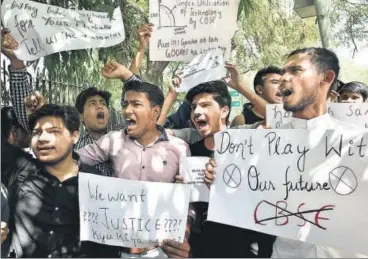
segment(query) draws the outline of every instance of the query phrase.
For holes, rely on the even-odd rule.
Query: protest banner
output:
[[[239,0],[149,0],[150,18],[150,22],[154,24],[153,31],[150,41],[150,61],[190,61],[196,56],[203,53],[208,50],[221,48],[224,51],[226,60],[230,57],[231,41],[237,26],[237,15]]]
[[[31,61],[57,52],[81,49],[107,47],[115,45],[121,42],[125,39],[125,34],[121,11],[119,7],[115,8],[111,20],[108,13],[79,10],[73,10],[26,0],[4,0],[1,9],[1,15],[3,26],[11,30],[11,34],[18,43],[20,47],[14,52],[19,59],[26,61]]]
[[[368,128],[368,103],[328,103],[328,112],[333,118],[356,125],[359,127]],[[282,104],[268,104],[266,107],[266,118],[267,126],[274,128],[278,128],[282,125],[287,123],[291,121],[292,117],[292,113],[284,110]]]
[[[183,80],[180,86],[177,90],[177,92],[185,92],[189,91],[193,87],[205,82],[221,79],[225,77],[227,72],[225,66],[223,52],[221,49],[217,49],[213,50],[209,50],[202,54],[198,55],[184,68],[183,73]]]
[[[190,189],[188,185],[156,182],[148,182],[127,180],[110,177],[106,177],[84,173],[79,173],[79,196],[80,218],[80,236],[82,241],[91,241],[108,245],[126,247],[135,247],[142,248],[155,246],[159,242],[165,239],[171,239],[176,241],[183,242],[184,238],[188,213]]]
[[[209,189],[204,180],[205,176],[206,165],[210,159],[209,157],[182,157],[180,161],[180,174],[183,178],[185,184],[189,184],[191,188],[190,202],[209,202]]]
[[[331,247],[346,251],[368,254],[368,237],[364,231],[368,226],[368,220],[366,216],[368,205],[366,198],[368,194],[368,131],[344,131],[305,130],[297,129],[269,130],[258,130],[228,130],[215,135],[216,180],[211,188],[210,197],[208,220],[278,236]]]

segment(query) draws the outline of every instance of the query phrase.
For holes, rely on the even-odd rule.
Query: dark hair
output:
[[[336,54],[332,51],[325,48],[318,48],[313,47],[309,48],[304,48],[295,50],[288,55],[288,59],[289,58],[294,55],[301,54],[306,54],[310,56],[311,56],[311,61],[316,65],[319,72],[325,72],[331,70],[335,73],[335,78],[331,85],[331,86],[328,92],[328,97],[331,92],[338,78],[340,70],[339,60]]]
[[[14,127],[23,129],[23,128],[19,123],[17,119],[16,115],[13,108],[9,106],[5,106],[1,108],[1,133],[7,140],[10,133],[12,127]]]
[[[219,104],[221,108],[227,106],[229,109],[229,114],[226,119],[226,122],[228,122],[231,110],[231,108],[232,100],[227,86],[225,82],[218,80],[216,81],[212,81],[203,83],[198,85],[193,88],[187,93],[186,98],[191,105],[192,103],[194,98],[198,95],[204,93],[208,93],[213,94],[213,99]]]
[[[338,92],[340,95],[344,93],[345,92],[349,92],[359,94],[362,96],[364,102],[367,100],[368,96],[368,86],[362,82],[354,81],[342,85],[338,90]]]
[[[161,89],[157,86],[146,82],[140,81],[130,81],[132,82],[125,83],[122,98],[122,103],[124,99],[124,95],[129,91],[133,91],[143,93],[145,93],[152,107],[157,106],[162,107],[162,106],[164,102],[164,95]]]
[[[254,91],[258,94],[256,87],[258,85],[264,86],[265,80],[267,75],[270,74],[277,74],[281,75],[282,73],[282,72],[281,68],[274,66],[269,66],[264,68],[263,68],[257,72],[253,82],[254,87]]]
[[[107,106],[109,106],[109,102],[111,97],[111,94],[107,91],[98,90],[96,87],[89,87],[78,94],[77,99],[76,97],[75,107],[81,115],[84,111],[84,106],[88,98],[92,96],[101,96],[105,101]]]
[[[74,107],[70,106],[61,106],[54,104],[46,104],[29,116],[29,126],[31,130],[33,130],[38,120],[42,119],[41,118],[49,116],[54,117],[61,118],[69,132],[72,133],[79,130],[80,124],[80,120],[78,111]]]

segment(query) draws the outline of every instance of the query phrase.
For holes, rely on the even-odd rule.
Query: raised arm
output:
[[[140,28],[138,32],[139,40],[139,48],[135,58],[132,61],[129,69],[132,73],[137,74],[139,73],[142,63],[145,52],[149,43],[149,38],[151,37],[152,29],[153,24],[145,24]]]
[[[266,117],[266,105],[268,104],[263,98],[259,96],[244,84],[244,83],[241,79],[239,73],[235,67],[231,64],[226,64],[225,67],[227,68],[231,75],[231,80],[227,83],[232,89],[236,90],[252,103],[259,112],[260,112],[263,117]]]
[[[169,91],[167,97],[165,98],[159,119],[157,123],[159,125],[164,126],[169,112],[172,107],[173,104],[177,97],[176,87],[177,87],[181,84],[182,80],[183,79],[179,76],[175,76],[170,83]]]
[[[26,112],[25,103],[25,98],[32,94],[32,90],[28,74],[25,65],[23,61],[18,59],[14,53],[14,52],[18,47],[18,43],[14,40],[6,29],[1,32],[2,36],[1,47],[1,52],[7,57],[8,57],[11,63],[9,67],[8,67],[10,79],[10,92],[12,103],[14,110],[15,114],[20,125],[28,132],[30,131],[28,124],[28,117]]]
[[[116,132],[110,132],[102,137],[97,141],[82,148],[76,151],[80,158],[83,163],[93,166],[97,164],[103,163],[108,161],[109,159],[109,153],[112,148],[113,139]]]

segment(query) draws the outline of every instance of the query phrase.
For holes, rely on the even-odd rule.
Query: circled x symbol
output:
[[[358,183],[357,177],[355,175],[353,171],[349,168],[345,166],[341,166],[332,170],[329,174],[329,179],[331,187],[334,191],[336,193],[340,195],[348,195],[352,193],[357,189]]]
[[[223,173],[223,178],[224,182],[228,187],[233,188],[237,188],[241,183],[241,173],[240,168],[233,164],[229,164],[225,169]]]

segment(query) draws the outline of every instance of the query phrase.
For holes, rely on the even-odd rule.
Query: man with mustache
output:
[[[80,229],[78,186],[78,176],[79,172],[99,174],[94,168],[81,163],[78,157],[73,151],[73,147],[78,140],[80,123],[78,111],[74,107],[46,104],[29,117],[29,128],[33,130],[31,143],[32,149],[37,159],[32,158],[31,155],[1,139],[2,143],[1,154],[9,154],[14,158],[12,165],[2,160],[2,179],[8,182],[10,215],[9,224],[10,236],[5,240],[6,245],[11,244],[11,251],[17,257],[37,257],[41,258],[52,257],[118,257],[118,251],[117,247],[111,247],[90,242],[81,242],[79,237]],[[4,175],[4,171],[11,172]]]
[[[292,121],[279,127],[283,129],[309,129],[336,130],[341,131],[355,129],[357,127],[333,118],[327,113],[327,101],[339,75],[340,67],[338,58],[334,52],[324,48],[304,48],[293,51],[289,54],[283,69],[283,74],[281,78],[280,90],[283,97],[284,109],[293,113],[293,117]],[[278,237],[274,244],[272,257],[277,258],[306,258],[367,257],[359,254],[336,250],[336,249],[284,238]],[[206,177],[206,182],[212,184],[215,179],[215,170],[216,164],[213,158],[207,166]]]

